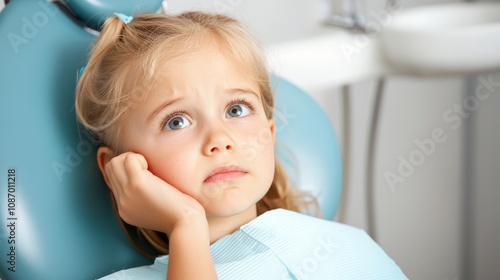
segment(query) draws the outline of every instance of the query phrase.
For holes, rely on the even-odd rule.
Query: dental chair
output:
[[[12,0],[0,14],[0,253],[0,280],[23,279],[94,279],[122,269],[152,263],[135,249],[120,226],[111,204],[110,194],[97,167],[95,156],[98,143],[78,125],[73,105],[78,70],[86,64],[90,46],[96,38],[96,33],[106,17],[116,12],[132,15],[145,12],[157,12],[161,6],[161,0],[127,1],[68,1],[55,3],[44,0]],[[341,196],[341,164],[339,144],[326,115],[308,95],[289,82],[274,75],[272,81],[276,95],[277,153],[291,177],[292,183],[318,197],[324,219],[333,219]]]

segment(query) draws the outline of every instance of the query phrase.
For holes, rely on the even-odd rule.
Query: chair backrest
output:
[[[85,65],[90,45],[96,37],[84,29],[70,12],[52,2],[40,1],[11,1],[0,14],[0,66],[0,279],[93,279],[124,268],[151,263],[148,259],[139,254],[126,238],[112,210],[109,194],[96,165],[95,154],[97,143],[83,133],[77,123],[73,106],[77,71]],[[315,102],[301,90],[284,80],[274,76],[273,85],[277,93],[276,107],[282,114],[276,114],[279,156],[285,164],[295,184],[318,195],[325,219],[332,218],[339,203],[341,187],[341,165],[338,143],[328,119]],[[81,21],[99,26],[102,17],[116,11],[128,14],[138,13],[136,7],[148,7],[139,11],[157,11],[162,1],[135,1],[135,7],[128,1],[113,2],[116,7],[109,6],[105,11],[89,5],[100,1],[67,1]],[[128,2],[125,8],[120,2]]]

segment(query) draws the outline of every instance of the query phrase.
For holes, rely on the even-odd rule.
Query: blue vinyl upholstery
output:
[[[129,14],[158,11],[161,1],[120,1],[115,10],[110,1],[66,1],[73,11],[66,11],[59,5],[41,0],[12,0],[0,14],[0,123],[0,279],[92,279],[128,267],[146,264],[151,262],[137,252],[123,233],[112,210],[109,193],[96,164],[95,154],[98,143],[82,131],[76,120],[73,103],[78,70],[86,64],[89,47],[96,38],[79,23],[96,27],[112,10]],[[325,218],[332,219],[339,204],[341,188],[341,162],[338,142],[326,115],[308,95],[287,81],[274,76],[273,85],[277,94],[276,107],[282,114],[276,114],[277,128],[278,152],[296,185],[318,194]]]

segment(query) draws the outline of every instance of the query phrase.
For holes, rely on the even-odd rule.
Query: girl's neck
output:
[[[219,239],[224,236],[232,233],[239,229],[243,225],[249,222],[257,217],[257,213],[255,204],[253,206],[242,212],[238,214],[226,217],[207,217],[209,227],[210,237],[210,243],[213,243]]]

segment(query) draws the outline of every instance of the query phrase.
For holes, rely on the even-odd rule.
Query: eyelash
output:
[[[238,104],[242,104],[247,106],[250,110],[250,113],[253,113],[255,109],[254,105],[247,99],[243,97],[238,97],[230,102],[226,108],[226,110],[234,105]]]
[[[188,116],[187,112],[186,112],[182,110],[176,110],[167,114],[163,117],[163,121],[161,122],[160,127],[159,126],[160,131],[164,131],[166,129],[164,129],[167,124],[173,117],[180,116],[186,117]]]
[[[160,125],[160,131],[163,131],[165,126],[173,117],[180,116],[187,117],[188,115],[187,111],[181,110],[176,110],[166,114],[163,118],[163,120]],[[238,97],[231,101],[230,101],[226,107],[226,110],[231,107],[237,104],[242,104],[248,107],[251,115],[255,111],[255,106],[247,99],[243,97]]]

